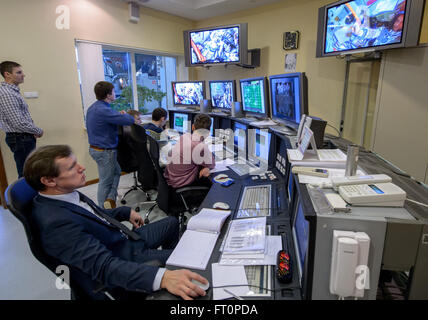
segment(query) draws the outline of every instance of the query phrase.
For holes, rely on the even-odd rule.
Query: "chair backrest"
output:
[[[148,146],[150,157],[153,163],[154,168],[155,168],[158,179],[158,193],[156,201],[160,209],[164,211],[165,213],[169,213],[170,209],[169,203],[170,201],[170,193],[171,191],[169,186],[166,181],[165,177],[163,175],[163,171],[160,166],[159,161],[160,154],[159,151],[159,145],[157,141],[153,138],[151,136],[147,136]]]
[[[137,156],[132,144],[131,130],[131,126],[119,126],[118,131],[117,160],[121,168],[121,170],[128,173],[137,171],[139,167]]]
[[[157,189],[157,179],[155,170],[147,148],[147,136],[145,129],[140,125],[134,124],[130,126],[131,145],[136,155],[139,166],[138,169],[138,179],[142,186],[144,190]]]

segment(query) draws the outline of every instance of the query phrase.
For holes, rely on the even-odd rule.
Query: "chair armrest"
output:
[[[205,191],[210,189],[209,187],[203,186],[190,186],[188,187],[183,187],[175,190],[177,194],[182,193],[189,191]]]

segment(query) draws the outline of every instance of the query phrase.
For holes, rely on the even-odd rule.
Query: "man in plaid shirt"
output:
[[[6,142],[13,153],[19,177],[23,177],[23,167],[25,160],[30,152],[36,148],[36,138],[40,138],[43,134],[43,130],[35,125],[28,110],[28,105],[20,94],[19,85],[24,82],[24,74],[22,68],[18,63],[10,61],[5,61],[0,64],[0,72],[5,80],[0,86],[0,128],[6,132]]]

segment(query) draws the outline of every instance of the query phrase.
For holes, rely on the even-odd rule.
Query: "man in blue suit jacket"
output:
[[[38,229],[43,249],[49,255],[89,276],[109,288],[119,287],[131,291],[152,292],[163,288],[185,299],[205,295],[205,291],[191,282],[192,278],[206,284],[207,280],[198,274],[187,270],[169,270],[144,264],[146,261],[157,259],[164,264],[178,241],[178,223],[175,217],[169,217],[145,226],[142,217],[129,207],[121,207],[111,210],[102,209],[76,189],[85,185],[85,168],[79,164],[70,147],[65,145],[41,146],[27,158],[24,168],[24,176],[29,185],[40,193],[35,197],[32,218]],[[132,231],[124,228],[118,221],[130,221],[136,229]],[[156,250],[161,245],[163,250]]]

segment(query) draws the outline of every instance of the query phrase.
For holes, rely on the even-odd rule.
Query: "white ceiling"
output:
[[[138,2],[142,5],[140,10],[144,10],[144,7],[147,7],[179,16],[182,17],[197,21],[218,16],[252,8],[281,1],[282,0],[147,0],[134,0],[134,2]]]

